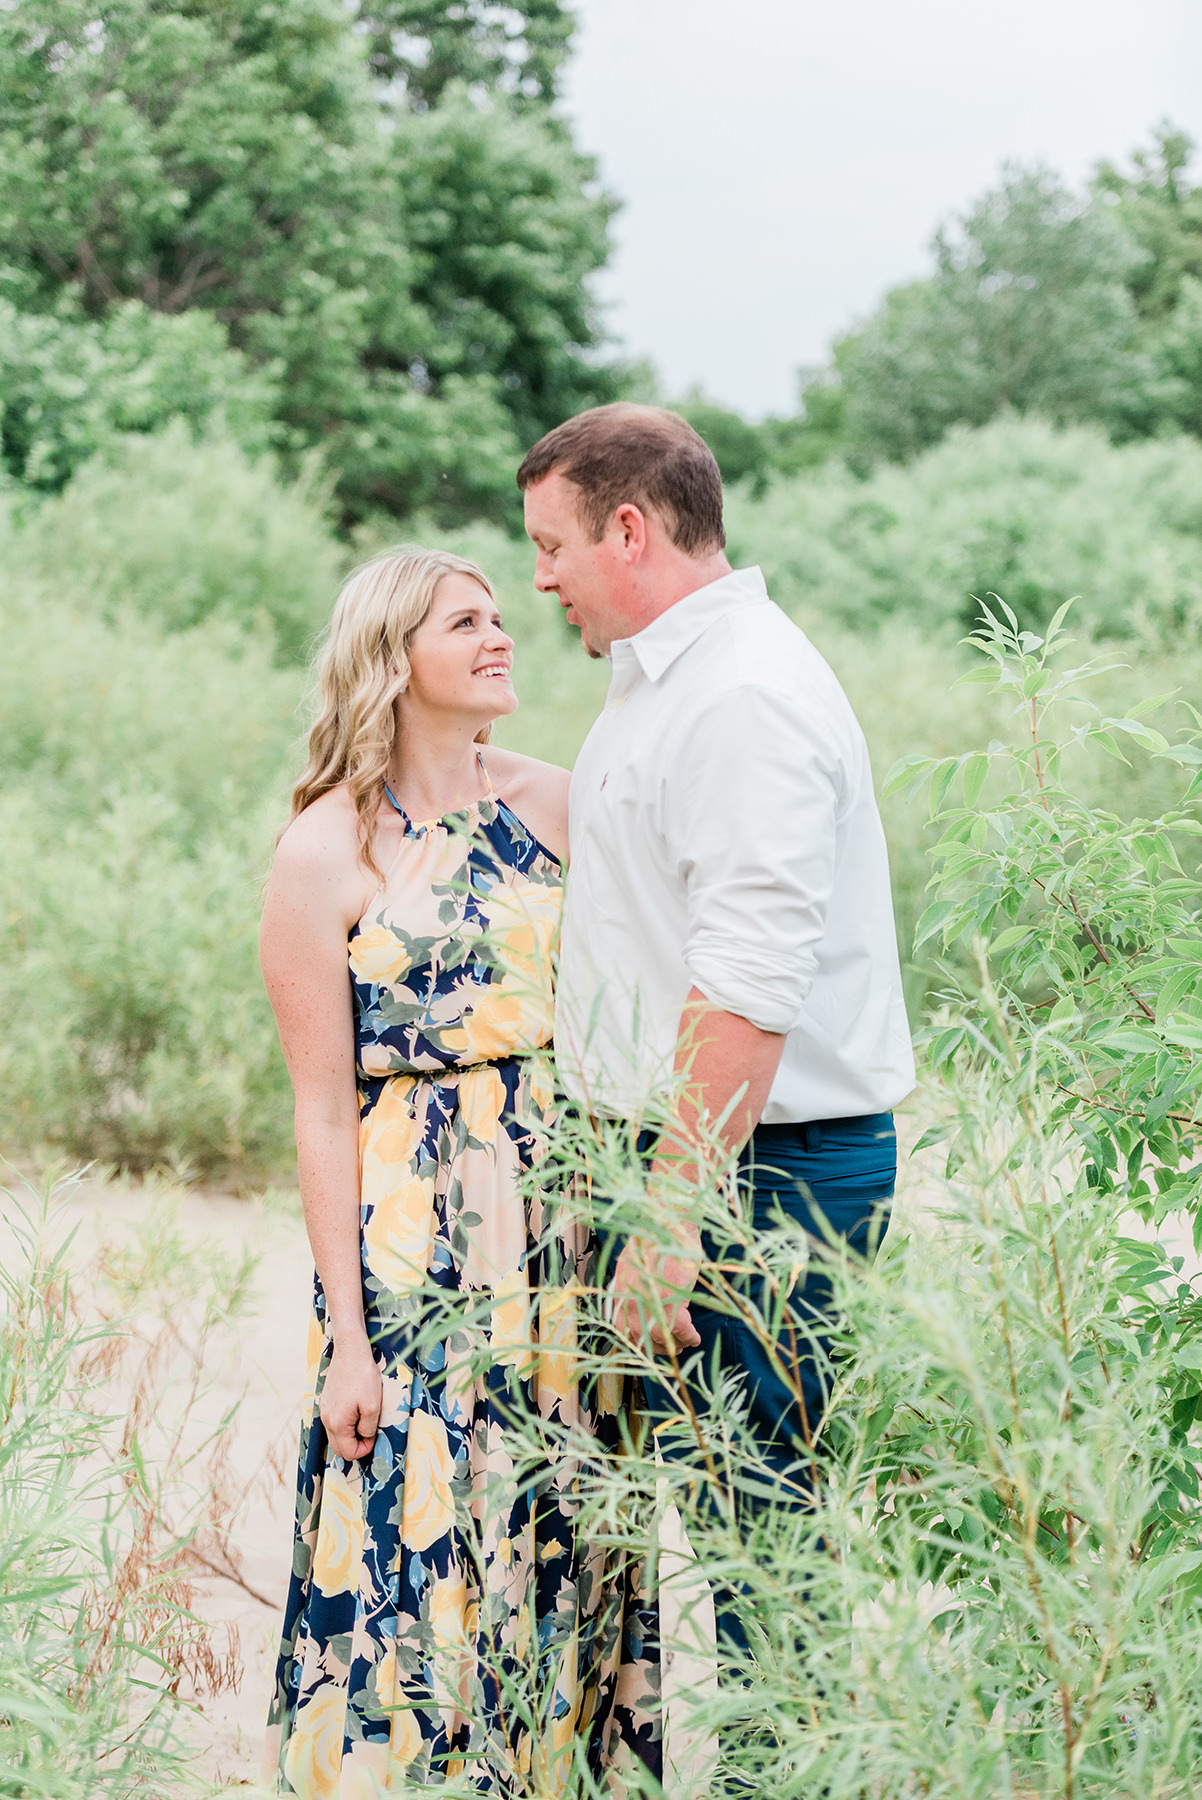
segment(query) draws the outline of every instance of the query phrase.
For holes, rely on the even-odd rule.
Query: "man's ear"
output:
[[[637,561],[645,550],[648,536],[646,516],[638,506],[632,503],[624,503],[615,510],[613,517],[615,525],[620,534],[622,548],[631,562]]]

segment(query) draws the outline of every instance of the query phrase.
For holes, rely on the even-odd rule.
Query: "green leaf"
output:
[[[932,770],[938,766],[937,760],[926,756],[914,754],[902,758],[894,763],[887,774],[881,791],[884,796],[892,795],[909,782],[913,782],[914,786],[911,791],[916,791],[921,784],[921,779],[915,781],[915,777],[924,777]]]
[[[921,916],[915,929],[914,946],[916,950],[946,928],[949,923],[961,913],[962,909],[959,903],[951,901],[939,901],[927,908]]]
[[[1028,939],[1033,935],[1033,926],[1011,926],[1001,932],[991,940],[989,947],[991,951],[1001,953]]]
[[[963,789],[965,806],[970,809],[975,808],[989,771],[990,760],[987,754],[977,753],[968,758],[964,766]]]
[[[1137,1054],[1159,1051],[1162,1047],[1161,1039],[1149,1031],[1145,1031],[1135,1026],[1126,1026],[1094,1039],[1093,1042],[1107,1048],[1121,1049]]]
[[[1167,745],[1153,754],[1159,759],[1165,760],[1184,766],[1195,766],[1202,765],[1202,747],[1191,744],[1186,745]]]

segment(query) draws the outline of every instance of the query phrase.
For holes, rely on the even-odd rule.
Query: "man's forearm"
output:
[[[785,1035],[762,1031],[744,1018],[716,1009],[698,989],[691,989],[683,1010],[675,1066],[684,1083],[675,1105],[676,1124],[663,1133],[649,1175],[650,1184],[670,1194],[698,1186],[716,1158],[739,1151],[760,1120],[783,1050]],[[635,1237],[623,1249],[615,1271],[616,1325],[633,1342],[646,1334],[653,1349],[665,1352],[696,1347],[701,1341],[687,1308],[703,1257],[697,1224],[682,1214],[672,1233],[676,1245],[655,1250]],[[661,1317],[647,1317],[648,1301]],[[730,1109],[716,1135],[714,1127]]]
[[[740,1150],[760,1120],[783,1053],[785,1035],[761,1030],[743,1017],[719,1010],[697,988],[692,988],[683,1009],[675,1062],[676,1073],[685,1079],[676,1105],[677,1131],[665,1134],[652,1166],[677,1184],[696,1185],[719,1143],[729,1154]],[[715,1141],[714,1126],[730,1106],[730,1111]]]

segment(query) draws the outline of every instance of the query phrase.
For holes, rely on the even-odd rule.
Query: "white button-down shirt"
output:
[[[763,1117],[768,1122],[807,1121],[888,1110],[914,1086],[914,1064],[903,1000],[885,846],[863,734],[835,675],[804,634],[769,598],[757,567],[732,573],[680,600],[638,635],[613,643],[610,694],[578,757],[571,784],[569,868],[558,984],[555,1041],[561,1078],[569,1094],[596,1113],[635,1118],[672,1069],[683,1003],[694,986],[716,1006],[788,1038]]]

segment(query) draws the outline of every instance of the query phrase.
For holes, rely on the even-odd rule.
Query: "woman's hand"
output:
[[[368,1454],[373,1447],[378,1428],[382,1402],[382,1377],[367,1338],[363,1336],[341,1347],[336,1339],[321,1396],[320,1415],[333,1453],[347,1460],[354,1460]]]

